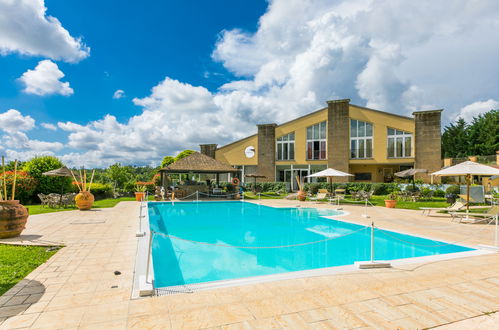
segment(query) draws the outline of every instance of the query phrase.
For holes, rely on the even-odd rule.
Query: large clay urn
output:
[[[301,190],[299,191],[298,191],[297,195],[297,199],[300,201],[305,201],[306,199],[307,193],[305,191]]]
[[[26,223],[29,215],[27,208],[20,204],[18,200],[8,200],[6,201],[0,201],[0,238],[6,238],[18,236],[25,228]]]
[[[75,202],[78,209],[83,210],[90,210],[94,202],[94,195],[87,191],[83,191],[83,192],[78,193],[75,198]]]

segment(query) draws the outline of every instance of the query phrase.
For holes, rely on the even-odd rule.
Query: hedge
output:
[[[345,189],[347,194],[351,194],[352,192],[356,192],[361,190],[368,191],[372,190],[374,195],[386,195],[394,191],[400,190],[398,184],[394,183],[363,183],[358,182],[338,183],[332,183],[323,182],[319,183],[305,183],[305,191],[315,195],[319,189],[326,189],[330,190],[332,186],[333,191],[337,189]]]
[[[286,192],[287,188],[286,187],[286,183],[282,182],[259,182],[255,183],[246,183],[244,187],[248,190],[255,190],[258,192],[270,192],[270,191],[278,193],[281,192]]]

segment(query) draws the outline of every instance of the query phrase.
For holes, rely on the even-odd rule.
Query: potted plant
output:
[[[136,190],[135,195],[136,201],[143,201],[145,197],[145,193],[147,189],[146,185],[145,184],[141,182],[137,182],[135,189]]]
[[[387,208],[395,208],[397,203],[397,200],[398,196],[396,192],[393,192],[389,194],[384,201]]]
[[[83,175],[80,169],[80,174],[81,182],[78,182],[73,172],[71,171],[73,177],[75,181],[76,186],[78,187],[79,193],[75,197],[75,203],[79,210],[83,211],[84,210],[90,210],[95,200],[94,195],[90,192],[95,172],[93,169],[91,178],[89,186],[87,184],[87,177],[86,170],[83,170]]]
[[[5,168],[5,160],[2,156],[2,183],[0,186],[0,238],[6,238],[18,236],[24,230],[29,214],[28,209],[19,203],[19,200],[15,200],[16,191],[17,169],[17,159],[14,163],[14,168],[13,179],[10,198],[9,199],[7,188],[7,180]]]

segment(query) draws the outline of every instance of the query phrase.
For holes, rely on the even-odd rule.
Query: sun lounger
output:
[[[431,211],[448,211],[453,212],[451,211],[456,211],[460,210],[465,207],[465,204],[459,201],[456,202],[450,206],[445,208],[440,208],[422,207],[418,208],[421,209],[423,211],[423,215],[425,215],[425,212],[428,217],[430,215]]]
[[[329,191],[326,189],[319,189],[316,195],[314,196],[308,197],[311,199],[309,200],[313,200],[317,201],[327,199],[327,198],[329,195]]]
[[[461,222],[472,223],[489,222],[496,217],[499,216],[499,205],[493,205],[488,211],[484,213],[456,212],[450,212],[452,217],[452,221],[457,220],[461,223]]]

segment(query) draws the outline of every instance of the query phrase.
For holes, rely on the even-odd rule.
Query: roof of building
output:
[[[172,173],[191,173],[189,172],[198,173],[225,173],[236,172],[240,171],[227,164],[219,161],[213,158],[198,152],[195,152],[186,157],[179,160],[160,170],[161,171]]]
[[[354,107],[384,114],[405,119],[414,120],[414,118],[383,111],[370,108],[349,103],[349,105]],[[326,107],[324,107],[288,121],[276,125],[277,127],[285,125],[302,119],[316,114],[319,112],[329,109]],[[217,149],[221,149],[250,138],[255,136],[258,134],[254,134],[249,136],[235,141],[220,147]],[[431,110],[417,111],[413,113],[434,112],[440,112],[444,110],[439,109],[437,110]],[[336,103],[340,102],[351,101],[348,99],[344,99],[340,100],[336,100],[326,101],[329,103]],[[276,124],[271,124],[274,125]]]

